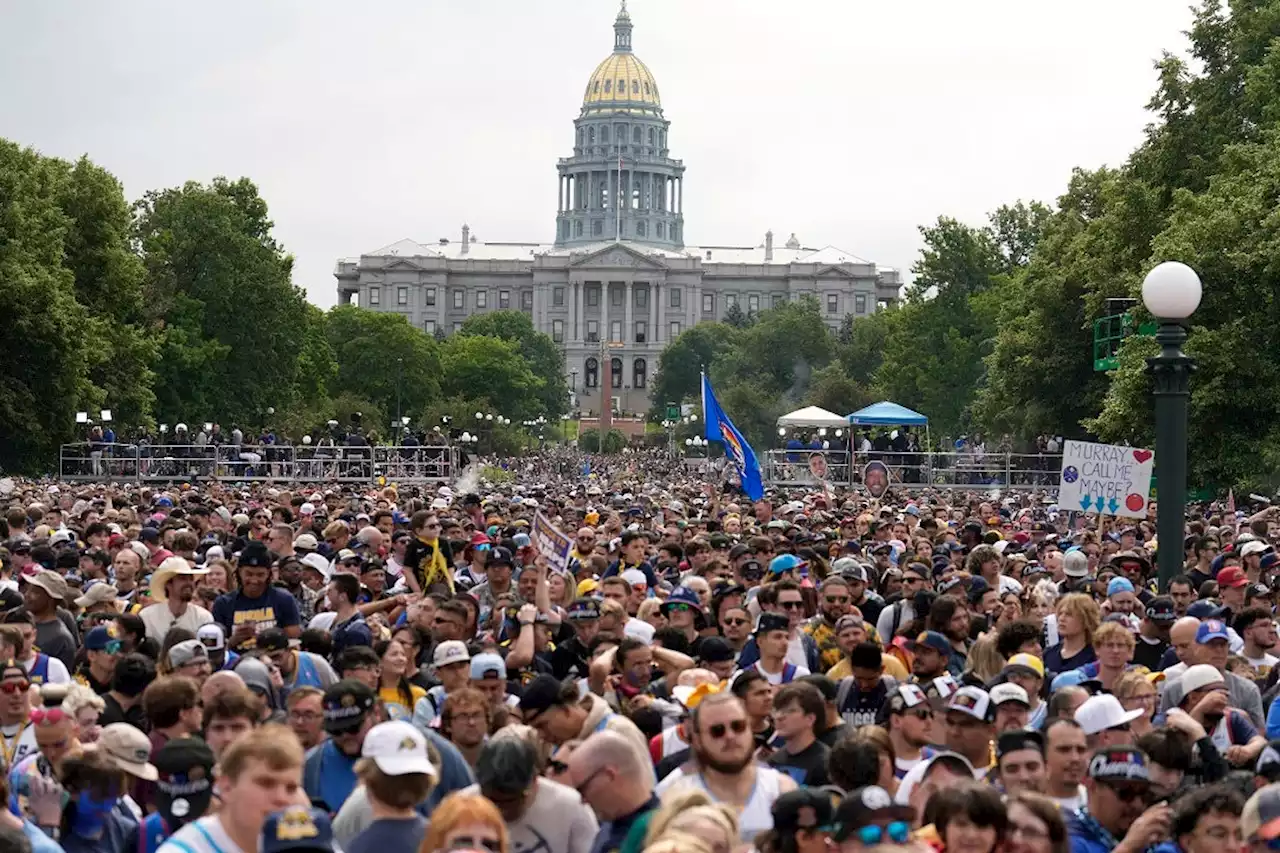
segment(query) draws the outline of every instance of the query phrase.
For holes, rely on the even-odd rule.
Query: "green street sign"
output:
[[[679,405],[673,402],[666,402],[666,420],[673,421],[680,419],[680,409]]]

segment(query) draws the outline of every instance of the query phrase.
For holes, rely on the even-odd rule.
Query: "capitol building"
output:
[[[671,156],[670,121],[664,116],[657,80],[633,51],[632,23],[624,2],[614,24],[614,49],[590,75],[575,124],[572,155],[557,162],[557,205],[554,242],[479,242],[463,224],[459,239],[425,243],[405,239],[336,263],[339,303],[403,314],[412,324],[430,334],[456,332],[470,315],[498,310],[522,310],[564,350],[566,379],[583,409],[597,408],[601,382],[609,383],[616,412],[644,412],[650,407],[649,388],[663,347],[696,322],[721,320],[735,307],[745,314],[759,312],[807,294],[815,297],[833,330],[848,313],[861,317],[897,300],[902,283],[899,273],[834,247],[807,248],[793,235],[777,244],[771,231],[755,246],[694,246],[686,244],[682,161]]]

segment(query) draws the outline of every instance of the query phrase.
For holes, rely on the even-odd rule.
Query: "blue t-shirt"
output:
[[[420,846],[428,826],[427,820],[417,814],[411,818],[395,819],[387,818],[376,820],[344,847],[345,853],[388,853],[388,851],[416,851]]]
[[[25,836],[30,840],[33,853],[63,853],[62,847],[45,834],[34,824],[29,820],[24,820],[22,829]]]
[[[304,767],[303,784],[306,793],[316,807],[323,808],[332,815],[336,813],[358,784],[354,769],[358,757],[350,757],[341,752],[331,740],[327,740],[308,752]]]
[[[373,646],[372,632],[361,613],[357,613],[344,622],[334,624],[331,629],[331,635],[332,651],[335,656],[345,648],[357,646]]]
[[[212,610],[213,619],[226,630],[228,637],[233,633],[236,627],[242,624],[254,624],[259,632],[272,627],[286,628],[300,625],[301,621],[296,599],[289,592],[270,586],[262,597],[248,598],[237,592],[224,594],[215,601]]]
[[[1045,649],[1043,657],[1044,667],[1049,678],[1057,674],[1082,667],[1097,660],[1096,655],[1092,645],[1088,645],[1071,657],[1064,659],[1062,655],[1062,644],[1060,643]]]
[[[65,853],[135,853],[138,839],[137,833],[139,824],[123,803],[119,803],[106,817],[104,829],[101,835],[95,839],[90,839],[79,836],[72,832],[62,835],[61,845]]]

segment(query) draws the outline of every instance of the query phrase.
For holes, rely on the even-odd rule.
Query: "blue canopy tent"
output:
[[[931,447],[927,416],[890,401],[880,401],[848,415],[847,419],[851,425],[885,426],[926,426],[926,449]]]

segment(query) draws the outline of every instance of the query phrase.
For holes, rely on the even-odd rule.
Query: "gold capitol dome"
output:
[[[613,53],[598,65],[589,79],[584,96],[583,114],[604,113],[638,113],[661,114],[661,102],[656,80],[648,68],[632,51],[632,23],[626,7],[626,0],[622,0],[621,8],[615,22],[615,45]]]

